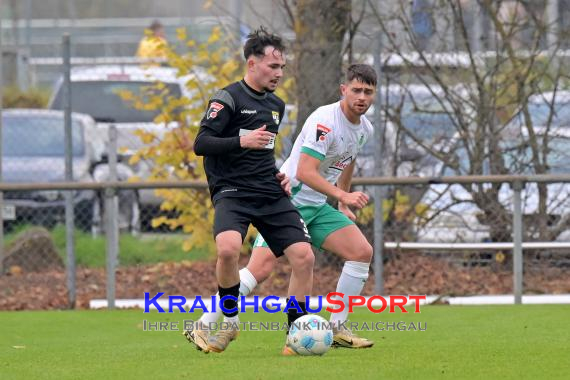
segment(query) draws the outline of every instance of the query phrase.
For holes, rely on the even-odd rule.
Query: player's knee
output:
[[[373,255],[373,249],[372,245],[367,242],[366,243],[363,248],[362,252],[362,256],[360,261],[365,262],[371,262]]]
[[[297,272],[301,271],[305,271],[310,272],[313,270],[315,259],[313,251],[309,248],[298,251],[300,252],[296,255],[294,263],[291,264]]]
[[[219,259],[225,261],[233,261],[239,259],[239,253],[241,248],[241,244],[237,244],[236,242],[227,241],[229,242],[219,242],[217,245],[217,254]]]
[[[352,247],[347,253],[343,255],[346,260],[362,262],[371,262],[373,254],[373,247],[366,241],[361,244],[356,245]]]

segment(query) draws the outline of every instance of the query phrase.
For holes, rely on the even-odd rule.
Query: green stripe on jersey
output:
[[[303,185],[303,184],[301,181],[298,186],[292,187],[291,191],[292,193],[292,197],[294,197],[301,189]]]
[[[319,161],[323,161],[325,159],[325,155],[322,154],[318,152],[307,147],[302,147],[301,149],[301,153],[304,153],[309,155],[319,160]]]

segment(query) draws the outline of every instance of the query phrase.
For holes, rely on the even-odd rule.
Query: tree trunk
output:
[[[297,15],[294,28],[297,37],[294,48],[296,63],[298,112],[296,137],[309,114],[318,107],[339,100],[339,85],[342,79],[342,54],[344,37],[348,29],[350,20],[351,0],[336,0],[328,2],[325,7],[321,0],[298,0],[296,9]]]

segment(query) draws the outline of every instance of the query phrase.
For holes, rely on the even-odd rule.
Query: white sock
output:
[[[246,296],[250,294],[253,290],[257,284],[257,282],[255,278],[247,268],[243,268],[243,269],[239,271],[240,279],[240,295]],[[199,321],[203,323],[207,327],[216,322],[224,315],[221,309],[218,304],[215,312],[206,312],[200,317]],[[219,299],[219,294],[216,292],[216,299]],[[224,317],[224,321],[227,322],[226,317]]]
[[[257,285],[257,281],[250,271],[246,268],[244,268],[239,271],[240,281],[240,295],[245,296],[249,295],[254,289]]]
[[[236,315],[232,317],[230,317],[224,316],[223,321],[225,323],[232,324],[237,323],[235,324],[239,323],[239,314]]]
[[[330,322],[342,322],[347,320],[348,314],[348,296],[360,295],[368,277],[369,268],[370,264],[361,262],[351,261],[346,261],[343,267],[343,269],[338,281],[336,291],[344,294],[343,300],[345,305],[344,311],[337,313],[331,313]],[[340,300],[342,298],[338,297],[336,298]]]

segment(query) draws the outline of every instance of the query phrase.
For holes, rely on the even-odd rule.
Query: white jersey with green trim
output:
[[[301,154],[305,153],[320,160],[319,174],[329,182],[335,184],[345,168],[355,160],[358,153],[366,142],[372,135],[373,127],[369,120],[363,115],[360,119],[360,123],[356,124],[351,123],[342,112],[339,102],[320,107],[309,116],[295,142],[289,157],[281,167],[281,171],[291,178],[292,191],[293,195],[292,201],[295,206],[306,205],[321,205],[326,203],[327,196],[300,182],[296,177],[297,168]]]

